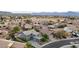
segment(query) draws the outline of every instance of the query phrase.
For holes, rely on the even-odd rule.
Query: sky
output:
[[[61,12],[74,11],[79,11],[79,0],[0,0],[0,11],[4,11],[17,12]]]

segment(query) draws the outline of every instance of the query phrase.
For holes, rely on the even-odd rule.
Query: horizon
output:
[[[14,12],[10,11],[0,11],[1,12],[6,12],[17,13],[63,13],[74,12],[79,12],[79,11],[63,11],[61,12],[57,11],[53,11],[49,12],[51,11],[43,12],[35,12],[31,11],[33,12],[29,11],[12,11]]]

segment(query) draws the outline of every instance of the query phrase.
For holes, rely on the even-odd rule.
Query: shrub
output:
[[[30,24],[31,22],[32,24],[32,20],[28,19],[27,21],[26,19],[26,23]]]
[[[72,45],[71,48],[78,48],[74,45]]]
[[[59,31],[53,34],[55,38],[60,38],[58,39],[67,38],[68,34],[67,32],[63,31]]]
[[[67,26],[66,24],[62,24],[64,25],[59,25],[58,28],[63,28]]]
[[[43,34],[42,36],[47,39],[49,39],[48,35],[47,34]]]
[[[42,42],[46,42],[48,40],[46,38],[42,38],[41,40]]]
[[[40,30],[35,28],[35,29],[38,33],[39,31]]]
[[[28,42],[27,41],[24,48],[34,48],[34,46],[33,46]]]
[[[47,34],[43,34],[42,37],[41,41],[43,42],[47,42],[49,38]]]

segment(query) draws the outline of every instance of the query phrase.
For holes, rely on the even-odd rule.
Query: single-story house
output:
[[[15,33],[16,37],[20,38],[24,40],[30,40],[37,41],[41,39],[42,37],[40,33],[35,31],[36,30],[27,30],[29,31],[24,31],[16,34]]]
[[[50,29],[54,29],[55,27],[55,25],[48,25],[49,30]]]
[[[23,27],[23,28],[29,30],[27,29],[32,29],[32,25],[28,24],[25,24]]]
[[[64,31],[68,32],[72,32],[76,30],[75,29],[74,27],[66,27],[65,26]]]
[[[33,27],[37,29],[43,28],[39,25],[41,24],[33,24]]]

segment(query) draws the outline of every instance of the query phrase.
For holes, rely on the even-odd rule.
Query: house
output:
[[[48,26],[49,29],[53,29],[61,27],[64,27],[64,24],[63,24],[55,23],[57,24],[49,25]]]
[[[39,24],[33,24],[33,27],[37,29],[41,29],[43,27]]]
[[[65,26],[64,31],[68,32],[72,33],[71,32],[75,31],[76,28],[72,27],[66,27]]]
[[[8,22],[4,22],[0,23],[0,28],[7,28],[8,26]]]
[[[15,34],[15,36],[23,40],[30,40],[37,41],[41,39],[42,37],[40,33],[35,31],[36,30],[27,30],[29,31],[25,31]]]
[[[51,29],[55,29],[55,26],[53,25],[48,25],[48,28]]]
[[[28,24],[25,24],[23,27],[23,29],[29,30],[27,29],[32,29],[32,25]]]

